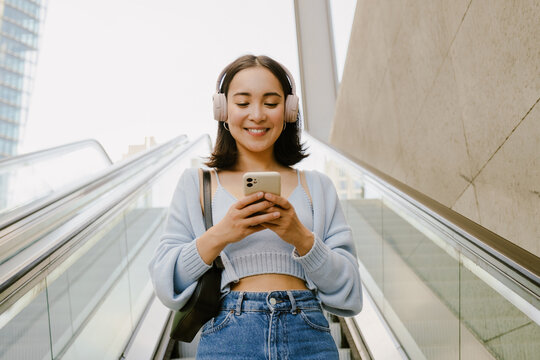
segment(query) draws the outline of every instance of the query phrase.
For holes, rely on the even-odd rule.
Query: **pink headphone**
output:
[[[223,122],[227,120],[227,100],[225,94],[220,92],[220,86],[228,69],[228,66],[219,75],[216,85],[216,92],[213,96],[213,108],[215,120]],[[291,74],[283,65],[279,64],[286,74],[291,85],[292,93],[286,96],[285,105],[285,122],[295,122],[297,119],[299,100],[298,96],[296,94],[296,89],[294,80]]]

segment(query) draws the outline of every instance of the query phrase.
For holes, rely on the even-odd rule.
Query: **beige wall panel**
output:
[[[540,96],[540,2],[536,0],[478,0],[434,1],[412,0],[390,1],[358,0],[342,83],[339,90],[331,140],[332,144],[429,196],[536,254],[540,253],[539,205],[540,197],[539,155],[540,149],[538,108],[530,111]]]
[[[407,24],[414,30],[408,33],[413,35],[411,41],[417,44],[417,46],[425,51],[426,48],[435,48],[444,57],[448,52],[451,44],[461,24],[464,15],[467,10],[471,0],[437,1],[413,0],[407,0],[403,15],[404,17],[402,24]]]
[[[466,2],[460,1],[450,6],[451,12],[447,10],[446,2],[414,0],[408,0],[405,8],[399,33],[392,49],[392,53],[388,65],[394,87],[397,105],[401,120],[406,125],[412,125],[418,115],[438,73],[459,25],[458,19],[462,18],[467,6]],[[410,126],[402,126],[402,130],[407,131]],[[461,7],[461,12],[457,11]]]
[[[484,226],[540,257],[540,129],[540,107],[538,103],[489,162],[475,180],[475,185],[478,197],[480,217]]]
[[[477,200],[474,185],[470,184],[467,188],[462,195],[458,198],[456,202],[451,208],[455,211],[468,218],[478,223],[481,223],[481,220],[479,216]]]
[[[469,184],[471,180],[469,161],[462,123],[459,101],[455,84],[454,72],[451,63],[448,59],[443,65],[433,87],[417,120],[412,124],[407,133],[402,133],[401,141],[403,149],[401,161],[413,171],[409,171],[405,180],[407,184],[449,207],[453,205]]]
[[[345,86],[344,84],[348,81],[344,76],[336,105],[335,117],[343,119],[339,124],[333,123],[330,139],[331,144],[337,147],[346,153],[359,156],[357,147],[359,142],[360,134],[364,133],[362,123],[357,121],[356,104],[355,99],[352,93],[345,93],[341,95]]]
[[[437,59],[436,64],[427,60],[430,56],[421,53],[425,52],[419,49],[414,49],[414,42],[409,41],[411,35],[408,31],[411,27],[404,24],[399,34],[393,50],[391,58],[389,59],[388,68],[396,98],[396,107],[400,115],[400,122],[404,124],[401,128],[407,133],[409,125],[411,125],[419,114],[422,104],[426,96],[427,90],[435,77],[437,68],[442,61],[442,57]],[[431,52],[434,57],[438,57],[431,51],[427,50],[426,52]]]
[[[382,61],[385,68],[386,66],[386,60],[390,57],[392,47],[394,43],[403,19],[403,13],[408,0],[383,0],[379,1],[367,0],[358,0],[355,18],[352,31],[359,31],[362,38],[363,43],[369,44],[370,48],[358,49],[361,53],[373,52],[373,47],[381,48],[379,54],[383,54]]]
[[[367,133],[362,125],[371,115],[376,97],[384,78],[387,60],[391,51],[391,44],[397,33],[401,19],[401,9],[405,0],[376,2],[367,0],[357,2],[357,8],[350,40],[350,44],[347,59],[337,100],[335,117],[342,121],[334,121],[330,142],[343,150],[367,161],[367,158],[358,147],[360,135]]]
[[[451,56],[455,68],[465,123],[466,135],[470,150],[473,174],[479,171],[538,99],[540,91],[540,49],[539,45],[540,21],[540,4],[537,0],[497,1],[473,0],[451,50]]]
[[[365,131],[359,138],[361,142],[359,146],[366,161],[371,164],[376,163],[379,170],[385,173],[390,174],[401,152],[399,119],[396,112],[392,86],[389,75],[387,73],[382,83],[380,92],[373,105],[373,111],[370,117],[365,120],[366,127]]]

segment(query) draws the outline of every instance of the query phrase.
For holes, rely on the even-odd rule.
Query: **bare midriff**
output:
[[[240,279],[238,283],[234,283],[230,286],[232,291],[261,292],[287,290],[307,290],[304,280],[293,276],[281,274],[261,274],[247,277]]]

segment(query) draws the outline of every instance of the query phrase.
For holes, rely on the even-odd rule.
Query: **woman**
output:
[[[225,267],[222,276],[222,304],[220,313],[204,325],[197,353],[197,359],[338,359],[337,348],[330,334],[328,322],[322,314],[321,307],[334,314],[351,317],[360,311],[362,304],[361,286],[351,231],[345,220],[335,189],[328,177],[315,171],[301,172],[290,168],[306,156],[299,141],[298,102],[292,77],[284,67],[269,57],[246,55],[237,59],[226,67],[218,79],[217,93],[214,97],[214,114],[219,123],[216,147],[207,165],[214,169],[212,176],[213,227],[205,231],[202,213],[201,170],[189,169],[181,177],[171,204],[166,229],[150,267],[156,294],[167,307],[177,310],[185,304],[193,292],[198,278],[211,267],[213,260],[220,255]],[[248,171],[276,171],[281,174],[282,196],[266,193],[242,196],[242,175]]]

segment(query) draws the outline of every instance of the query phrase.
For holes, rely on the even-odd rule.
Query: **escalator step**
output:
[[[335,323],[333,322],[329,324],[330,326],[330,331],[335,343],[338,347],[338,349],[341,345],[342,341],[342,336],[341,327],[340,323]]]
[[[343,348],[339,348],[341,349],[338,349],[339,360],[350,360],[352,359],[351,354],[351,350],[347,348],[348,349]]]

